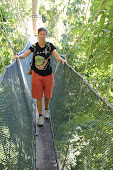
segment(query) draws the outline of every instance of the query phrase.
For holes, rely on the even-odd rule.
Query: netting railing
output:
[[[29,64],[32,58],[32,55],[31,55],[25,59],[18,62],[16,62],[6,68],[1,78],[0,89],[0,142],[0,169],[3,170],[7,169],[10,170],[17,170],[15,169],[22,170],[28,169],[30,170],[35,169],[35,165],[34,163],[35,159],[34,154],[35,154],[34,147],[34,124],[35,116],[33,113],[33,101],[31,98],[31,76],[27,75],[28,67],[29,69]],[[29,42],[23,51],[27,50],[30,46],[30,42]]]
[[[67,65],[63,66],[63,65],[53,60],[54,73],[55,77],[55,84],[53,96],[50,104],[52,125],[59,162],[59,166],[61,170],[65,170],[69,169],[74,170],[109,170],[113,169],[113,134],[113,107],[106,104],[102,99],[89,85],[79,74]]]
[[[67,65],[64,66],[54,60],[52,62],[55,78],[55,86],[54,90],[53,97],[50,104],[51,116],[53,130],[58,156],[60,169],[73,169],[83,169],[88,170],[92,169],[96,170],[101,169],[113,169],[113,161],[112,157],[113,153],[113,139],[112,141],[113,119],[112,120],[113,112],[112,107],[108,106],[94,91],[83,78],[70,67]],[[27,75],[27,73],[32,56],[31,55],[25,59],[15,63],[11,65],[7,68],[3,74],[1,79],[0,102],[0,140],[0,158],[1,156],[0,165],[0,169],[9,169],[13,170],[17,169],[21,170],[28,169],[35,169],[34,142],[34,122],[35,116],[33,113],[33,101],[31,98],[31,76]],[[24,50],[28,49],[30,45],[30,41],[29,43]]]

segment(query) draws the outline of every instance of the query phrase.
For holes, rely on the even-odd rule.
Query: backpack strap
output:
[[[46,42],[46,47],[49,48],[49,52],[51,52],[51,46],[49,42]]]
[[[34,49],[33,54],[32,60],[31,63],[31,68],[33,71],[33,60],[35,56],[36,52],[36,44],[33,44]]]
[[[33,44],[34,49],[33,54],[34,57],[36,53],[36,44]]]

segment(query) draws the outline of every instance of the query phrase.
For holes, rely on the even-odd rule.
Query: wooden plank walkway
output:
[[[58,170],[57,165],[56,155],[55,151],[54,142],[52,134],[51,124],[50,123],[50,119],[45,119],[45,122],[43,126],[37,126],[37,121],[39,116],[38,111],[36,108],[36,170]],[[43,114],[44,112],[44,108],[43,109]],[[44,106],[44,104],[42,105]]]

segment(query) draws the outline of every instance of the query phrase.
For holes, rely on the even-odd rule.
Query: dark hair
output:
[[[39,32],[44,31],[46,32],[46,36],[48,32],[46,28],[44,27],[42,27],[38,29],[38,35],[39,33]]]

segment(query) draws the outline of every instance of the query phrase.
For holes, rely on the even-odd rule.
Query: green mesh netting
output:
[[[27,75],[27,73],[32,56],[31,54],[30,56],[25,59],[18,62],[16,62],[8,67],[5,72],[1,79],[0,90],[0,144],[0,170],[26,170],[30,170],[34,169],[34,124],[35,116],[33,116],[33,101],[31,98],[31,76]],[[30,41],[25,48],[21,53],[30,47]]]
[[[64,66],[54,60],[52,66],[53,64],[53,68],[55,77],[55,86],[53,96],[50,105],[52,125],[54,134],[55,140],[59,161],[59,165],[61,169],[77,169],[88,170],[92,169],[96,170],[101,169],[112,169],[113,142],[112,137],[113,124],[112,120],[113,112],[93,91],[85,81],[73,70],[67,65]],[[27,75],[30,59],[31,61],[31,55],[25,59],[18,62],[7,68],[5,73],[1,80],[0,109],[1,109],[0,114],[0,135],[1,139],[0,150],[0,154],[1,158],[0,163],[0,169],[22,170],[27,169],[34,169],[34,149],[33,151],[34,143],[34,124],[33,126],[34,119],[31,95],[31,76]],[[25,49],[26,50],[30,46],[29,42]]]
[[[55,84],[53,96],[50,104],[52,125],[59,162],[59,168],[66,170],[70,169],[73,170],[109,170],[113,169],[113,113],[112,109],[105,104],[93,91],[85,81],[73,69],[67,65],[63,66],[62,64],[53,61],[55,80]]]

